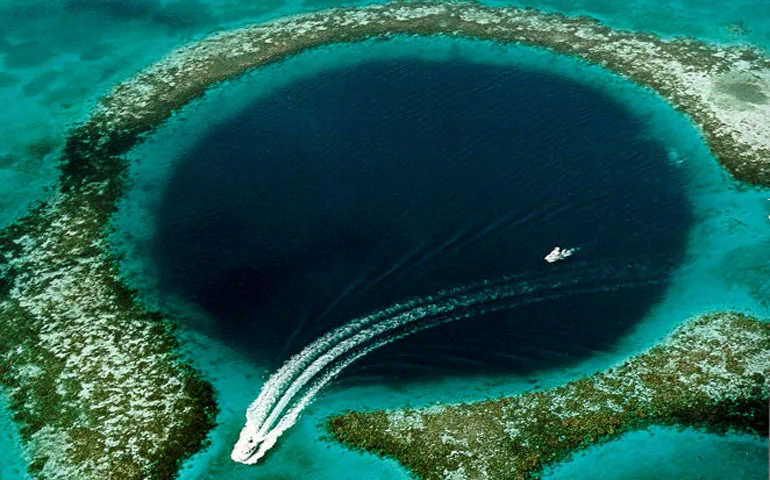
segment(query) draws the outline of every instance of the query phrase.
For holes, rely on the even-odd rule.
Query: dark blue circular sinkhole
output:
[[[618,266],[640,261],[651,275],[664,278],[681,259],[692,217],[680,173],[668,160],[666,146],[644,136],[641,122],[597,89],[545,72],[459,61],[435,62],[414,59],[367,63],[322,73],[293,83],[252,104],[235,118],[216,126],[182,159],[168,186],[159,216],[153,255],[161,273],[161,286],[201,305],[218,321],[217,334],[261,363],[275,367],[323,333],[358,316],[402,300],[477,281],[513,274],[543,284],[554,278],[585,277],[585,283],[624,284],[623,275],[596,280],[587,265]],[[639,321],[664,290],[665,282],[650,286],[574,295],[443,325],[392,343],[355,364],[349,380],[379,373],[408,378],[435,374],[437,370],[474,373],[494,369],[522,372],[575,361],[610,346]],[[554,245],[582,247],[573,260],[549,265],[542,258]]]

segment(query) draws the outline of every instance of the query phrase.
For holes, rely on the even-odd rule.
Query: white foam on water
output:
[[[404,336],[445,323],[531,303],[599,291],[612,291],[660,282],[661,276],[650,275],[650,270],[638,265],[624,265],[622,269],[601,266],[578,270],[582,276],[546,276],[538,281],[522,279],[523,275],[494,282],[483,282],[465,287],[454,288],[431,296],[394,305],[368,316],[360,317],[322,336],[287,361],[264,385],[258,397],[247,409],[245,425],[231,455],[234,461],[247,464],[255,464],[274,446],[278,438],[297,421],[302,411],[312,402],[319,392],[352,363],[374,350]]]

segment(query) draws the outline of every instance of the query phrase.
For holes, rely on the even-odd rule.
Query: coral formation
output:
[[[547,391],[536,391],[517,396],[466,404],[393,411],[349,412],[329,420],[328,429],[336,439],[350,446],[394,457],[423,479],[531,479],[545,467],[566,458],[579,449],[615,438],[625,432],[654,424],[700,426],[719,431],[738,429],[766,435],[768,426],[768,398],[767,373],[770,366],[770,325],[736,313],[722,313],[703,316],[685,323],[660,344],[616,367]]]

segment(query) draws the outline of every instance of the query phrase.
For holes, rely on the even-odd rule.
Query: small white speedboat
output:
[[[579,249],[575,248],[562,249],[557,246],[548,254],[543,258],[549,263],[553,263],[557,261],[563,260],[569,257],[575,253]]]

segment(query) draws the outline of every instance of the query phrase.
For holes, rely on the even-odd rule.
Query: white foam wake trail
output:
[[[556,283],[551,277],[539,283],[507,279],[448,290],[435,295],[395,305],[368,316],[358,318],[324,335],[287,361],[264,385],[257,399],[251,404],[246,413],[246,423],[232,453],[233,460],[253,465],[274,445],[280,435],[295,423],[303,409],[309,405],[320,390],[336,377],[342,370],[359,358],[379,347],[417,331],[448,322],[520,305],[585,293],[616,290],[655,283],[660,280],[642,276],[634,281],[585,286],[585,278],[569,278]],[[600,275],[589,277],[589,281],[629,279],[628,271],[618,277],[619,272],[599,269]]]
[[[372,324],[401,313],[450,297],[484,286],[495,285],[488,281],[464,287],[449,289],[432,296],[428,296],[399,303],[369,315],[357,318],[346,324],[325,334],[307,346],[299,353],[291,357],[276,373],[272,375],[264,385],[257,399],[249,406],[246,415],[254,423],[262,425],[277,399],[278,394],[286,389],[308,366],[325,352],[345,339]],[[508,277],[502,280],[510,282],[517,279],[525,278],[528,274],[522,274],[514,277]]]

